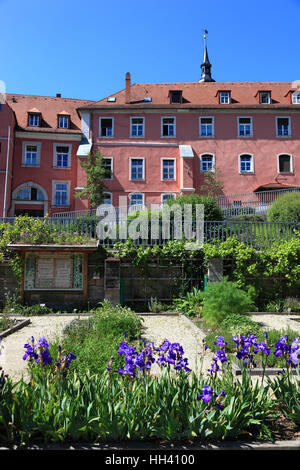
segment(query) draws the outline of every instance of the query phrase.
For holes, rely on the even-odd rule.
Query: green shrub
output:
[[[255,309],[253,302],[249,294],[239,288],[232,282],[225,279],[223,282],[216,282],[208,284],[206,291],[203,296],[203,300],[202,315],[204,319],[209,326],[219,326],[226,317],[231,314],[246,314]]]
[[[192,291],[187,293],[181,297],[174,300],[173,307],[175,311],[183,313],[190,317],[198,316],[201,314],[203,297],[204,293],[200,290],[194,287]]]
[[[88,370],[93,373],[101,374],[106,370],[107,362],[113,355],[112,370],[117,371],[124,359],[117,354],[119,346],[124,339],[124,334],[129,343],[139,342],[139,338],[141,331],[142,322],[141,318],[130,309],[126,307],[114,306],[105,300],[99,307],[91,311],[93,314],[92,318],[76,320],[66,331],[63,340],[64,347],[74,353],[79,360],[70,367],[76,367],[77,371],[83,374]],[[58,347],[55,343],[54,348]]]
[[[221,328],[226,331],[229,331],[232,336],[239,334],[246,335],[249,333],[257,336],[261,335],[262,331],[262,327],[255,322],[250,317],[236,313],[228,315],[221,323]]]
[[[288,298],[287,298],[283,301],[283,305],[282,307],[283,311],[288,312],[288,311],[295,312],[300,312],[300,299],[291,297]]]
[[[170,199],[166,204],[171,207],[174,204],[178,204],[183,208],[185,204],[192,204],[192,209],[193,217],[197,216],[196,215],[196,205],[199,204],[204,205],[204,219],[212,221],[219,221],[223,220],[223,213],[218,204],[216,199],[214,197],[194,194],[179,196],[175,199]]]
[[[275,200],[267,212],[267,220],[271,222],[300,222],[300,192],[291,192],[281,196]]]
[[[159,301],[155,296],[155,298],[151,297],[150,301],[148,302],[148,306],[149,312],[156,313],[167,311],[171,308],[171,306]]]

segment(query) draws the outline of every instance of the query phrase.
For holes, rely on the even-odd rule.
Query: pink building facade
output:
[[[200,193],[207,172],[216,173],[224,182],[223,195],[262,191],[268,189],[282,189],[300,186],[300,92],[290,83],[225,83],[209,82],[165,84],[130,84],[130,74],[126,74],[125,90],[80,110],[90,124],[87,134],[94,150],[100,150],[112,173],[112,178],[107,181],[108,199],[116,206],[120,196],[127,196],[128,204],[162,202],[169,197],[183,194]]]
[[[105,202],[118,206],[122,196],[122,205],[162,203],[169,198],[184,194],[200,193],[207,174],[211,173],[223,179],[223,195],[259,192],[266,190],[300,187],[300,88],[296,82],[283,83],[269,82],[219,83],[212,79],[206,48],[199,82],[185,83],[152,83],[132,84],[129,72],[125,77],[124,89],[99,101],[86,101],[64,98],[59,95],[50,97],[9,94],[0,111],[0,180],[0,210],[3,217],[28,213],[33,216],[85,210],[89,208],[87,199],[75,198],[75,193],[86,185],[86,175],[79,162],[86,159],[88,152],[102,151],[104,165],[111,170],[111,177],[106,180]]]

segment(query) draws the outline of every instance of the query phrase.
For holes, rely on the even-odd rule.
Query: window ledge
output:
[[[21,166],[22,167],[39,168],[40,168],[40,164],[36,165],[22,163]]]
[[[51,168],[61,170],[70,170],[71,168],[71,166],[64,167],[58,166],[54,166]]]

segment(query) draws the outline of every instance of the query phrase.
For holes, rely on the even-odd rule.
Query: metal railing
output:
[[[216,243],[225,241],[228,237],[234,237],[248,245],[258,249],[269,247],[274,243],[284,240],[288,240],[295,236],[296,231],[300,231],[300,221],[296,223],[236,221],[227,220],[225,221],[204,221],[203,226],[203,239],[204,243]],[[151,229],[151,224],[149,220],[143,235],[136,232],[131,238],[134,245],[146,247],[156,245],[161,246],[170,240],[184,239],[184,227],[180,226],[172,221],[159,220],[155,232],[155,237],[152,236]],[[97,226],[100,218],[51,218],[45,219],[46,223],[50,225],[50,231],[59,234],[66,233],[87,235],[92,238],[98,238]],[[125,242],[128,238],[130,221],[126,221],[124,231],[124,222],[121,223],[117,221],[106,226],[111,230],[99,240],[99,244],[108,247],[113,247],[116,242]],[[1,218],[0,223],[8,224],[9,223],[14,224],[16,218]],[[196,228],[195,224],[192,224],[191,229],[195,232]],[[182,233],[182,238],[178,237],[178,233]],[[115,235],[110,236],[111,232]]]
[[[218,199],[218,204],[219,206],[227,217],[255,213],[265,213],[267,210],[278,197],[290,192],[300,191],[300,188],[286,188],[286,189],[263,191],[258,192],[240,193],[233,194],[221,196]]]
[[[224,213],[225,217],[229,217],[241,215],[245,215],[255,213],[261,214],[266,212],[269,206],[280,196],[289,192],[300,191],[300,188],[290,188],[275,190],[231,194],[218,197],[217,202]],[[121,207],[114,207],[117,216],[122,212],[127,212],[128,213],[139,210],[161,210],[164,204],[157,202]],[[70,218],[96,216],[96,209],[92,209],[88,210],[85,210],[53,213],[52,217],[57,218]]]

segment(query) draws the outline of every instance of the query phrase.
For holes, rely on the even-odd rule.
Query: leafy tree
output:
[[[205,194],[205,195],[213,197],[217,197],[223,194],[224,181],[222,175],[222,173],[220,169],[216,168],[214,172],[208,172],[204,173],[204,183],[200,188],[201,193]]]
[[[87,183],[85,187],[74,195],[76,198],[80,197],[87,198],[89,202],[91,207],[96,207],[103,203],[104,199],[104,191],[107,187],[104,183],[104,179],[110,177],[110,171],[103,167],[103,157],[100,151],[90,152],[89,153],[86,160],[80,160],[80,164],[84,169],[86,173],[87,177]]]

